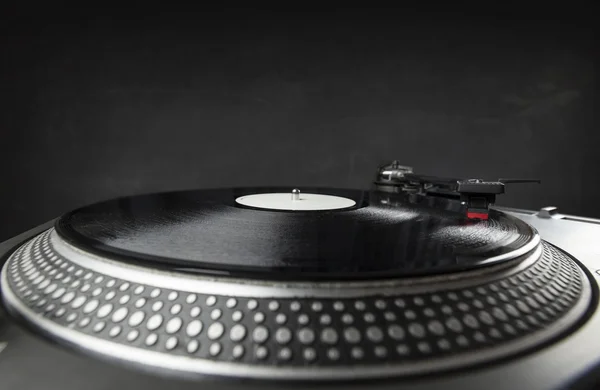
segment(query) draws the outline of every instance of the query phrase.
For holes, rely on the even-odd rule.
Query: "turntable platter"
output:
[[[55,226],[26,241],[9,256],[2,270],[0,284],[3,302],[11,316],[23,320],[41,335],[87,354],[146,370],[196,379],[209,375],[224,377],[297,380],[339,380],[419,375],[472,367],[539,348],[578,327],[593,303],[593,290],[587,275],[569,255],[540,240],[537,232],[523,221],[492,209],[486,221],[470,221],[454,208],[461,203],[430,198],[416,202],[410,195],[311,188],[305,192],[337,196],[354,201],[354,206],[331,210],[278,211],[249,208],[235,202],[241,195],[282,192],[281,188],[242,189],[179,192],[122,198],[75,210],[59,219]]]
[[[306,189],[310,193],[332,195],[351,200],[354,206],[340,210],[296,211],[268,210],[245,207],[236,202],[237,197],[252,194],[290,192],[287,188],[242,188],[178,192],[128,197],[84,207],[62,217],[56,226],[59,235],[76,247],[108,256],[117,256],[126,261],[195,272],[248,277],[307,279],[359,279],[445,273],[470,269],[486,264],[495,264],[510,260],[531,250],[537,243],[537,235],[531,227],[515,218],[493,210],[488,221],[467,221],[455,212],[429,208],[408,202],[400,195],[379,195],[373,192],[314,188]]]

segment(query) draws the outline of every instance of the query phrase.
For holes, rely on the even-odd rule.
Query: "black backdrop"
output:
[[[568,213],[600,217],[596,188],[598,134],[594,124],[596,62],[591,9],[527,7],[505,3],[495,8],[468,11],[372,9],[269,10],[259,9],[172,11],[134,8],[105,10],[60,8],[54,2],[51,9],[13,9],[2,12],[1,69],[0,240],[73,208],[115,196],[178,189],[272,184],[302,186],[369,187],[376,166],[387,159],[398,159],[423,173],[456,176],[541,178],[542,185],[512,186],[499,204],[531,209],[554,204]]]

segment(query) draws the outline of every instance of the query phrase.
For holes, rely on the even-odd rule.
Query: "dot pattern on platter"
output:
[[[585,280],[582,273],[572,260],[544,243],[543,257],[525,270],[504,279],[463,289],[411,295],[365,297],[361,299],[321,299],[255,298],[201,294],[170,290],[115,278],[85,269],[65,259],[54,250],[49,239],[49,230],[20,247],[9,259],[7,276],[10,289],[27,307],[49,320],[74,332],[144,350],[199,359],[271,366],[306,367],[312,365],[320,367],[385,364],[456,358],[461,355],[495,348],[511,341],[526,338],[561,318],[580,298]]]

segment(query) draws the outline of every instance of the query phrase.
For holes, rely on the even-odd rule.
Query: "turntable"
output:
[[[600,316],[597,312],[597,271],[600,267],[597,220],[559,214],[554,207],[533,211],[500,208],[494,202],[510,183],[530,182],[517,179],[481,180],[425,176],[395,162],[380,167],[369,190],[273,187],[196,190],[124,197],[79,208],[0,245],[3,263],[0,285],[4,312],[0,312],[0,384],[5,388],[101,389],[116,386],[131,389],[245,388],[294,387],[429,389],[446,388],[535,389],[593,386],[596,366],[600,361]]]

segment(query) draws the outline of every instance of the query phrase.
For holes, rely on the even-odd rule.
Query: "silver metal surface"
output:
[[[385,376],[429,371],[466,365],[527,349],[553,337],[573,324],[587,310],[591,292],[587,280],[567,258],[549,248],[544,249],[545,260],[540,260],[543,251],[541,247],[513,267],[486,274],[487,278],[460,278],[429,286],[425,282],[409,284],[398,283],[398,288],[374,289],[355,298],[336,290],[334,300],[330,293],[324,297],[279,295],[280,285],[258,285],[271,293],[250,298],[248,294],[238,294],[239,288],[222,295],[206,288],[204,279],[192,279],[196,285],[192,291],[160,285],[142,284],[134,277],[145,274],[128,273],[128,265],[117,275],[104,274],[88,267],[89,263],[76,263],[56,250],[49,234],[35,242],[26,244],[5,265],[2,282],[4,298],[10,309],[52,337],[80,349],[132,363],[180,372],[186,375],[197,374],[229,375],[270,378],[336,378]],[[475,318],[477,312],[476,295],[482,298],[489,292],[508,299],[499,313],[500,303],[488,303],[490,315],[498,315],[498,321],[514,321],[508,301],[519,307],[510,296],[511,283],[529,269],[533,269],[553,256],[572,268],[563,275],[576,278],[582,284],[580,294],[569,309],[555,321],[520,338],[509,340],[475,352],[461,353],[447,359],[435,353],[435,345],[447,346],[448,339],[438,338],[432,343],[421,339],[426,335],[439,337],[441,323],[419,322],[427,318],[426,309],[438,308],[436,316],[446,312],[446,307],[455,313],[471,311],[447,320],[445,332],[462,332],[475,327],[476,332],[460,334],[456,337],[456,344],[482,343],[489,337],[481,331],[486,325],[486,316]],[[338,337],[338,342],[349,342],[350,348],[332,347],[320,352],[321,345],[314,341],[326,331],[321,326],[321,315],[335,316],[337,321],[350,320]],[[73,313],[83,313],[85,305],[74,309],[72,305],[82,291],[89,303],[93,298],[101,301],[89,314],[89,331],[67,328],[62,321]],[[169,310],[175,305],[183,305],[176,315],[187,315],[197,308],[203,321],[209,321],[199,334],[210,342],[196,344],[187,335],[187,326],[193,321],[191,316],[180,323]],[[290,317],[287,322],[304,326],[294,333],[289,343],[298,342],[297,347],[273,347],[281,344],[273,324],[282,310]],[[247,344],[230,345],[233,325],[225,323],[238,311],[230,305],[246,310]],[[45,315],[44,305],[38,306],[50,284],[44,284],[48,278],[67,285],[50,304],[55,306]],[[261,361],[269,362],[282,356],[290,365],[300,360],[311,363],[324,358],[336,364],[310,366],[291,365],[274,368],[271,364],[259,365]],[[415,352],[432,358],[424,360],[416,359],[382,365],[369,363],[371,357],[415,356]],[[138,298],[147,300],[139,310],[147,314],[146,326],[138,325],[136,329],[126,328],[136,311],[131,309]],[[365,326],[376,315],[386,322],[385,313],[391,310],[396,322],[401,316],[410,322],[402,329],[403,322]],[[120,305],[128,305],[130,318],[120,320],[118,326],[113,321],[121,309]],[[399,342],[393,348],[378,344],[382,337],[388,337]],[[138,297],[121,304],[121,297],[132,293]],[[163,304],[152,314],[149,309],[166,300],[170,301],[168,305]],[[63,271],[62,264],[73,265],[72,272]],[[191,305],[186,301],[191,294],[197,295]],[[469,299],[470,307],[463,306],[463,297]],[[52,297],[62,287],[57,287],[49,293]],[[213,279],[212,284],[232,282]],[[140,332],[136,337],[129,337],[133,330]],[[205,350],[209,358],[196,355]],[[114,291],[115,295],[107,299],[107,294]],[[13,278],[12,285],[8,281],[8,274]],[[255,324],[258,313],[262,319]],[[229,357],[240,360],[235,362],[229,361]],[[487,290],[479,292],[483,285]],[[506,326],[501,331],[508,333]]]
[[[437,282],[443,282],[446,288],[459,288],[470,284],[483,283],[515,273],[531,265],[540,256],[540,237],[536,234],[529,243],[510,253],[490,258],[481,263],[494,263],[504,259],[515,259],[498,265],[492,265],[475,270],[447,275],[388,280],[343,282],[293,282],[293,283],[230,278],[222,279],[186,273],[179,273],[142,267],[117,261],[86,252],[72,246],[60,238],[52,228],[49,232],[49,240],[55,252],[77,265],[86,269],[116,278],[126,275],[128,279],[141,283],[159,287],[152,290],[150,297],[155,299],[161,293],[160,288],[186,291],[190,293],[230,295],[234,292],[236,297],[349,297],[381,294],[390,295],[402,292],[428,292],[436,289]],[[214,305],[216,301],[215,296],[210,296],[205,300],[208,306]],[[144,287],[140,286],[133,292],[137,295],[142,294]],[[251,300],[247,303],[249,309],[255,308],[256,302]],[[519,258],[527,255],[527,259]]]
[[[558,214],[558,208],[556,207],[551,206],[547,207],[544,207],[539,210],[537,214],[538,218],[551,218],[556,215]]]
[[[296,188],[292,190],[292,194],[291,199],[294,201],[296,201],[300,199],[300,190]]]
[[[8,388],[23,389],[46,387],[54,387],[66,390],[78,390],[82,388],[97,390],[113,387],[115,383],[120,383],[132,390],[164,389],[193,390],[201,386],[206,389],[251,390],[265,390],[265,383],[261,381],[183,381],[184,375],[156,375],[166,373],[153,367],[145,371],[132,370],[120,361],[108,365],[101,361],[65,351],[27,331],[15,322],[9,321],[9,338],[0,339],[10,345],[0,355],[0,375],[3,385]],[[491,390],[504,390],[522,388],[537,390],[577,388],[576,384],[591,385],[600,362],[600,340],[597,336],[600,325],[600,313],[596,313],[575,332],[558,341],[530,353],[509,359],[497,364],[462,371],[460,375],[429,375],[413,380],[366,381],[352,384],[355,389],[406,390],[442,390],[458,388],[485,388]],[[522,219],[536,227],[544,239],[560,247],[571,254],[593,273],[595,285],[600,279],[600,255],[600,246],[597,239],[600,235],[600,220],[569,215],[560,214],[561,218],[543,219],[536,217],[536,211],[496,207]],[[6,253],[18,244],[51,227],[54,221],[50,221],[1,244],[0,254]],[[388,347],[388,358],[394,354],[408,353],[406,346],[398,344]],[[246,356],[253,353],[238,345],[233,348],[233,356]],[[328,388],[338,390],[349,388],[347,382],[329,383]],[[326,349],[325,355],[333,361],[339,352],[336,347]],[[297,390],[314,388],[314,383],[293,385]],[[441,348],[448,345],[442,340],[436,344]],[[332,308],[332,315],[338,312]]]
[[[215,322],[207,329],[208,338],[212,340],[216,340],[220,338],[223,334],[225,330],[223,324],[219,322]]]
[[[383,181],[392,181],[403,178],[405,173],[413,173],[413,168],[408,166],[401,165],[398,161],[394,160],[389,164],[379,167],[377,174],[377,179]]]
[[[236,324],[231,328],[229,337],[232,341],[237,342],[241,341],[245,338],[246,334],[246,330],[245,326],[240,324]]]

